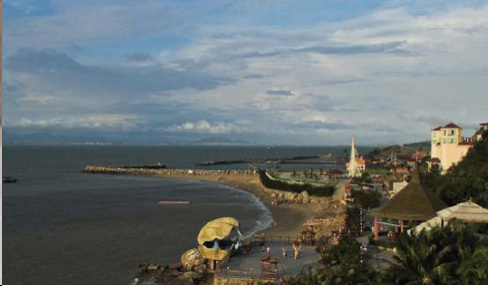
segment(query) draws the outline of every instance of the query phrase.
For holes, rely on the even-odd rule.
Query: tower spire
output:
[[[351,150],[351,154],[350,161],[348,165],[349,176],[352,177],[360,177],[361,175],[360,168],[359,170],[358,162],[356,156],[355,140],[353,136],[352,139]]]

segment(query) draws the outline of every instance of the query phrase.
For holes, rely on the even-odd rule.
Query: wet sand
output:
[[[228,174],[220,175],[206,175],[180,174],[158,174],[157,177],[185,179],[216,183],[225,185],[251,193],[256,196],[269,208],[272,213],[273,218],[276,223],[275,225],[259,233],[263,233],[267,235],[278,235],[296,237],[306,228],[303,225],[306,221],[314,218],[319,215],[325,206],[321,204],[288,204],[272,205],[272,198],[264,192],[259,179],[257,175]]]

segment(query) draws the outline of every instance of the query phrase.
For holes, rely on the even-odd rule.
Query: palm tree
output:
[[[435,228],[430,231],[423,231],[417,234],[405,234],[399,237],[397,244],[398,256],[395,257],[397,263],[392,265],[386,273],[386,279],[395,284],[445,284],[462,283],[466,281],[471,281],[471,284],[481,282],[487,285],[487,246],[485,246],[480,237],[471,226],[458,222],[454,222],[443,228]],[[474,272],[473,264],[477,264],[478,266]]]
[[[456,270],[456,274],[460,276],[463,284],[487,284],[488,278],[488,274],[487,270],[488,266],[488,248],[480,247],[473,252],[471,256],[464,260],[461,266]]]

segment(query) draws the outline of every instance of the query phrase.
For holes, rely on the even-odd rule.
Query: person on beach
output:
[[[284,260],[287,256],[287,252],[285,247],[283,247],[282,252],[282,253]]]
[[[270,253],[271,251],[270,247],[268,247],[266,248],[267,256],[268,257],[270,257]]]
[[[294,255],[294,257],[296,260],[299,259],[300,255],[300,250],[301,246],[299,242],[300,241],[295,240],[293,243]]]

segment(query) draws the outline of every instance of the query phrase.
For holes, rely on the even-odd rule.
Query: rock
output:
[[[207,268],[206,264],[201,264],[196,266],[195,267],[194,265],[193,270],[200,273],[206,271],[207,269]]]
[[[169,264],[169,269],[178,269],[182,267],[182,264],[180,263],[171,263],[173,264]]]
[[[307,191],[303,191],[301,194],[302,198],[302,203],[310,203],[310,197]]]
[[[184,253],[181,257],[181,263],[182,267],[186,270],[190,270],[195,266],[199,265],[204,264],[205,260],[197,248],[192,248],[194,249],[190,249]]]
[[[183,273],[182,277],[186,279],[198,280],[202,278],[202,275],[196,272],[192,271],[188,271],[188,272]]]
[[[295,198],[295,202],[298,203],[302,203],[303,200],[302,195],[303,194],[300,194]]]
[[[160,265],[156,264],[150,264],[147,266],[147,270],[150,271],[156,271],[160,269],[161,267]]]

